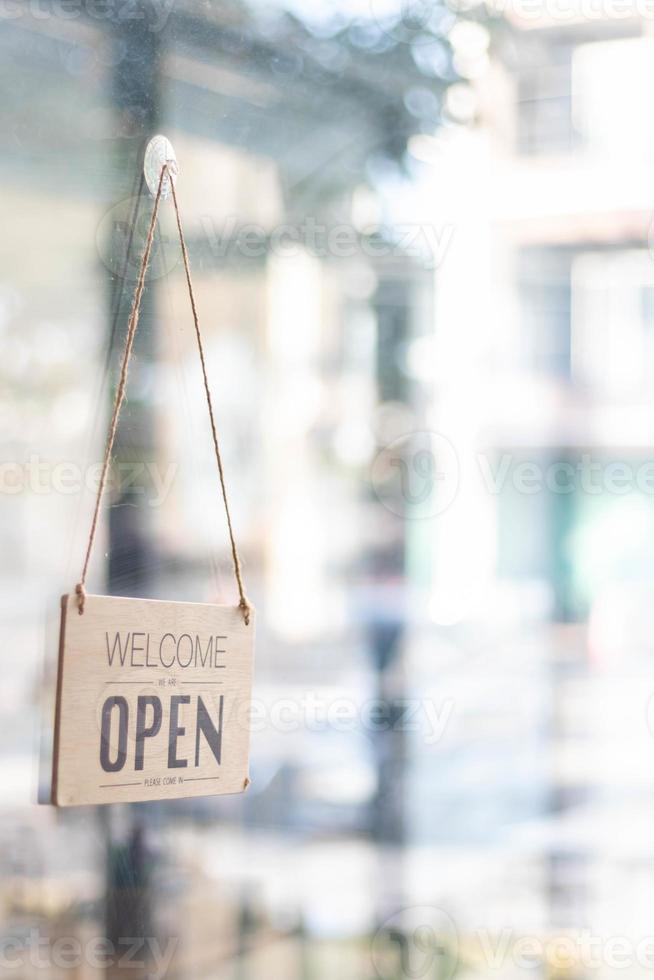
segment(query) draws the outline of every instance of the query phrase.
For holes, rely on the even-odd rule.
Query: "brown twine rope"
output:
[[[129,365],[137,326],[147,270],[151,253],[164,180],[167,172],[169,177],[186,277],[200,359],[223,501],[226,515],[234,571],[239,593],[239,605],[246,625],[249,624],[251,607],[245,595],[241,567],[232,524],[209,384],[197,308],[193,289],[187,248],[183,232],[174,182],[167,163],[162,168],[143,254],[129,319],[118,386],[108,434],[100,480],[81,578],[75,589],[78,599],[78,614],[83,614],[86,594],[85,582],[98,523],[101,500],[105,488],[120,412],[125,394]]]

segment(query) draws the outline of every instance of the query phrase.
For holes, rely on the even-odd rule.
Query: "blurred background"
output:
[[[0,976],[95,978],[105,976],[311,980],[451,980],[452,976],[637,977],[654,967],[654,720],[651,635],[654,556],[654,268],[652,255],[654,11],[645,0],[306,0],[1,0],[0,457],[1,523]],[[247,592],[258,609],[250,790],[244,796],[59,811],[36,801],[47,799],[59,597],[79,579],[126,322],[152,203],[141,178],[144,145],[158,131],[173,141],[181,171],[178,183]],[[172,208],[164,203],[89,588],[90,592],[235,603],[228,544]]]

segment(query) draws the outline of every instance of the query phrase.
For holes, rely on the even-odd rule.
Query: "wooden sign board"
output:
[[[254,610],[247,626],[238,607],[86,595],[84,613],[80,615],[75,594],[62,597],[60,643],[53,762],[52,802],[60,806],[169,799],[241,792],[248,786],[249,721],[254,640]]]

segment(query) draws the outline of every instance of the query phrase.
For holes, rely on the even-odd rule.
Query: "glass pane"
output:
[[[5,0],[0,11],[3,253],[0,274],[2,678],[0,689],[0,972],[17,977],[140,977],[317,980],[451,980],[456,975],[637,976],[649,966],[649,825],[652,816],[651,593],[653,575],[651,140],[648,118],[652,52],[648,13],[513,4],[356,2],[195,2],[191,0]],[[56,810],[48,804],[60,597],[80,580],[130,310],[153,205],[142,176],[143,150],[156,132],[171,139],[180,168],[177,184],[238,547],[258,622],[249,791],[241,795]],[[163,200],[88,582],[89,592],[235,604],[237,592],[174,210]]]

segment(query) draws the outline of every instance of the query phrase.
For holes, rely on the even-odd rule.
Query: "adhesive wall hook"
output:
[[[179,171],[176,155],[172,145],[166,136],[159,134],[153,137],[147,145],[144,156],[143,171],[145,180],[149,191],[152,197],[156,196],[162,169],[167,164],[168,171],[163,181],[161,196],[166,200],[171,194],[171,180],[176,184]]]

